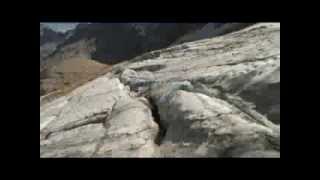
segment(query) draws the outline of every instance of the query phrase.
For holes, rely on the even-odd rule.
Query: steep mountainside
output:
[[[179,37],[195,28],[203,26],[203,24],[170,23],[94,23],[92,24],[80,24],[74,31],[72,36],[65,42],[59,46],[60,52],[57,52],[57,56],[67,53],[71,53],[75,54],[75,52],[70,52],[70,49],[65,50],[65,48],[70,46],[77,47],[78,42],[91,42],[85,46],[92,47],[80,52],[88,57],[107,64],[113,64],[121,62],[121,61],[130,59],[142,53],[157,49],[163,48],[171,43]],[[78,51],[78,48],[74,48],[74,51]]]
[[[50,29],[44,25],[40,23],[40,46],[44,44],[52,42],[56,42],[61,41],[64,37],[63,33],[61,33],[54,31]]]
[[[239,30],[243,28],[253,24],[254,23],[209,23],[207,24],[201,28],[196,30],[197,31],[186,34],[175,41],[173,44],[174,45],[180,44],[184,42],[189,42],[202,39],[215,37],[221,35],[232,32],[233,31]]]
[[[51,82],[62,82],[62,80],[68,73],[61,72],[59,76],[52,69],[56,66],[60,67],[63,62],[72,59],[86,59],[91,60],[85,63],[91,63],[92,60],[109,65],[115,64],[132,58],[140,54],[154,50],[164,48],[169,46],[174,42],[178,44],[186,41],[190,41],[212,36],[215,34],[221,34],[229,32],[225,26],[226,23],[210,23],[206,25],[205,23],[90,23],[84,23],[78,25],[75,30],[71,30],[62,35],[47,28],[40,24],[40,40],[42,44],[40,47],[40,63],[41,95],[46,94],[58,89],[63,86]],[[215,27],[209,28],[210,33],[202,33],[206,27]],[[244,24],[242,23],[232,23],[231,27],[236,26],[233,24]]]
[[[40,24],[40,63],[41,65],[44,59],[55,51],[57,46],[63,42],[65,38],[65,35],[62,33],[57,32],[50,29],[42,24]]]
[[[75,30],[70,31],[65,34],[64,42],[57,44],[55,41],[54,43],[46,44],[45,49],[50,49],[49,53],[45,53],[44,51],[40,51],[40,57],[45,56],[45,58],[41,58],[40,71],[40,95],[47,94],[60,89],[64,87],[63,82],[70,77],[69,70],[59,70],[59,75],[55,69],[61,68],[65,61],[69,61],[75,59],[82,59],[81,63],[88,64],[93,63],[93,60],[101,64],[112,65],[134,57],[142,53],[152,50],[162,48],[167,46],[180,36],[198,27],[202,27],[204,24],[169,23],[98,23],[86,24],[79,24]],[[74,84],[79,84],[77,79],[72,78],[66,82],[74,87]],[[101,72],[93,69],[90,74],[96,73],[97,75]],[[86,66],[80,66],[83,67],[82,71],[87,71]],[[79,78],[79,81],[86,81],[82,78]],[[40,49],[44,48],[40,45]],[[84,61],[85,58],[89,61]]]
[[[186,43],[146,53],[133,59],[114,65],[111,71],[81,86],[57,99],[46,102],[40,96],[40,157],[280,157],[280,23],[259,23],[241,30],[220,36]]]

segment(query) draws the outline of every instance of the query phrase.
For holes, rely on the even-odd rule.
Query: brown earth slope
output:
[[[112,68],[109,65],[100,63],[90,59],[78,57],[74,57],[67,60],[62,61],[48,70],[41,72],[44,77],[43,79],[40,79],[40,96],[47,95],[46,98],[52,98],[57,96],[62,95],[87,82],[109,71]]]

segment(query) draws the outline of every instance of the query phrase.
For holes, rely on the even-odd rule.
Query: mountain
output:
[[[198,40],[215,37],[218,36],[238,30],[253,24],[254,23],[209,23],[204,26],[190,33],[188,33],[177,39],[172,45],[180,44],[184,42],[188,42]]]
[[[193,41],[167,47],[144,53],[135,57],[113,65],[109,71],[57,98],[48,100],[45,96],[40,97],[40,157],[196,157],[280,157],[280,23],[257,23],[228,33]],[[171,29],[171,24],[163,29],[152,30],[156,25],[147,27],[137,35],[134,29],[115,26],[108,28],[110,33],[119,28],[124,32],[132,33],[132,40],[125,36],[119,41],[131,43],[142,38],[148,39],[148,33],[167,32],[166,28]],[[104,50],[110,50],[108,56],[116,59],[122,57],[110,44]],[[104,34],[98,25],[96,31],[102,33],[98,36],[110,40],[121,34],[114,33],[114,37]],[[90,39],[84,39],[80,38],[85,45]],[[202,29],[197,27],[190,32],[196,32]],[[129,50],[132,45],[127,45],[124,49]],[[114,41],[116,47],[122,44]],[[71,65],[61,65],[65,67]]]
[[[54,47],[57,49],[50,57],[46,59],[45,68],[49,68],[60,61],[77,56],[83,57],[111,65],[133,58],[139,55],[150,51],[164,48],[173,45],[180,44],[184,42],[192,41],[224,34],[244,27],[250,25],[246,23],[164,23],[83,23],[77,26],[74,30],[71,30],[65,35],[63,43],[56,43]]]
[[[55,42],[63,40],[64,36],[64,34],[59,32],[54,31],[42,24],[40,24],[40,46],[46,43]]]
[[[51,30],[51,29],[40,23],[40,64],[42,63],[44,59],[55,51],[57,46],[63,42],[65,38],[65,34]]]
[[[92,42],[87,45],[93,48],[91,48],[84,52],[88,57],[107,64],[113,64],[130,59],[142,53],[157,49],[164,48],[180,36],[195,28],[204,25],[201,24],[171,23],[94,23],[90,24],[79,24],[73,33],[73,36],[67,40],[64,44],[59,47],[65,54],[64,48],[78,43],[85,40]]]
[[[198,27],[202,27],[205,24],[167,23],[90,23],[81,23],[73,30],[71,30],[64,34],[56,33],[40,25],[40,37],[45,44],[40,46],[40,58],[41,62],[40,69],[40,94],[43,95],[50,93],[64,87],[63,82],[70,77],[71,70],[65,68],[60,64],[65,64],[65,61],[72,61],[76,59],[80,62],[86,64],[99,64],[109,66],[132,58],[141,54],[149,51],[166,47],[179,37],[188,32]],[[77,80],[72,78],[65,84],[78,84]],[[81,77],[78,81],[84,81]],[[95,74],[99,72],[94,70]],[[87,66],[80,66],[85,68]],[[56,69],[61,68],[60,71]]]
[[[94,74],[99,75],[101,70],[105,72],[113,65],[133,58],[144,53],[182,43],[225,34],[250,25],[246,23],[79,23],[75,29],[70,30],[63,34],[51,30],[40,24],[40,40],[43,44],[40,43],[40,96],[64,89],[69,89],[85,82],[93,76]],[[73,62],[65,63],[67,61],[74,61],[83,63],[80,67],[85,69],[78,69],[78,72],[86,72],[90,69],[90,78],[85,75],[79,75],[79,79],[70,77],[76,77],[72,71],[72,66],[68,66],[70,70],[62,65],[67,64],[73,64]],[[98,69],[90,68],[86,68],[86,65],[96,67],[97,64],[100,64]]]

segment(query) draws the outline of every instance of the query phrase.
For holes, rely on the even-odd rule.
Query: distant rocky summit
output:
[[[123,48],[129,51],[133,45],[131,40],[139,42],[139,38],[147,39],[152,37],[143,37],[148,33],[157,33],[152,30],[155,26],[151,26],[143,30],[136,23],[134,27],[140,29],[140,35],[135,34],[133,30],[124,28],[118,31],[114,29],[108,29],[108,34],[101,34],[107,30],[103,27],[112,25],[97,25],[94,29],[98,35],[97,42],[92,41],[95,48],[91,49],[90,58],[86,53],[81,57],[91,59],[93,56],[106,57],[105,61],[113,65],[111,69],[103,74],[52,100],[45,100],[45,96],[40,96],[40,157],[218,157],[280,157],[280,23],[257,23],[214,36],[203,36],[206,26],[194,27],[187,33],[189,37],[184,37],[179,45],[168,46],[175,41],[168,43],[167,47],[144,53],[135,57],[135,52],[127,55],[128,59],[118,62],[114,61],[123,55],[115,48],[120,48],[124,42],[128,42]],[[78,41],[76,35],[68,40],[70,44],[79,43],[89,43],[90,39]],[[121,31],[125,31],[127,35],[117,40],[113,38],[118,36]],[[107,45],[97,51],[97,43]],[[196,35],[191,37],[192,32],[201,34],[201,36]],[[60,47],[67,48],[66,43]],[[78,33],[89,33],[85,30]],[[169,24],[168,30],[162,30],[171,32]],[[133,38],[128,40],[129,36]]]
[[[42,63],[43,59],[44,59],[49,55],[55,51],[57,46],[61,43],[62,43],[65,37],[66,36],[62,33],[61,33],[54,31],[42,24],[40,24],[40,63]]]
[[[97,77],[101,72],[106,72],[106,67],[124,61],[131,59],[143,53],[158,49],[164,48],[168,46],[179,37],[196,29],[204,26],[204,24],[180,23],[81,23],[74,29],[63,34],[51,30],[40,23],[40,95],[52,94],[63,89],[71,89],[91,79],[95,76]],[[76,72],[83,72],[82,74],[74,73],[74,69],[66,68],[65,64],[75,64],[75,62],[83,64],[76,67]],[[90,67],[97,67],[98,63],[100,68],[84,68],[88,65]],[[77,76],[78,79],[72,78]]]

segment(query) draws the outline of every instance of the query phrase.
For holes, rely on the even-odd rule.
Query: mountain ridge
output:
[[[57,98],[44,103],[40,96],[40,157],[163,157],[260,157],[269,158],[280,157],[280,23],[258,23],[239,30],[216,37],[207,38],[189,42],[145,53],[130,60],[115,64],[109,71]]]

